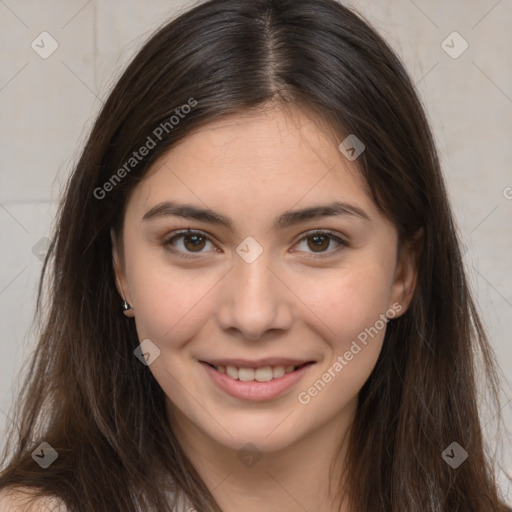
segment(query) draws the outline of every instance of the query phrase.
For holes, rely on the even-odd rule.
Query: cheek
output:
[[[379,319],[384,315],[389,307],[391,284],[391,269],[384,269],[379,265],[364,264],[362,270],[350,269],[334,272],[319,280],[313,279],[309,280],[303,279],[300,288],[302,297],[307,297],[306,305],[316,314],[317,322],[333,350],[345,351],[352,341],[367,329],[375,325],[378,320],[382,331],[382,323]]]
[[[297,400],[310,413],[319,417],[332,416],[355,399],[374,368],[381,350],[387,323],[384,316],[388,310],[389,288],[389,281],[366,271],[364,274],[351,273],[329,281],[330,285],[322,290],[312,285],[308,290],[311,307],[321,320],[317,321],[317,325],[321,327],[322,336],[329,348],[325,358],[312,379],[304,384],[297,396]]]
[[[223,276],[217,272],[198,269],[192,271],[188,269],[181,269],[166,263],[164,258],[150,258],[142,254],[134,254],[131,263],[130,286],[136,310],[135,321],[140,339],[149,338],[160,344],[170,345],[175,340],[187,341],[206,314],[206,310],[210,307],[211,298],[215,292],[215,286]]]
[[[314,410],[318,416],[334,414],[356,397],[374,368],[381,349],[387,324],[385,316],[390,307],[389,303],[393,272],[392,258],[387,261],[367,260],[361,259],[358,265],[347,266],[346,270],[337,272],[320,283],[303,281],[306,285],[302,293],[309,298],[309,304],[320,320],[316,324],[322,326],[322,336],[329,346],[329,356],[324,360],[311,382],[306,382],[297,397],[299,403],[310,412]]]

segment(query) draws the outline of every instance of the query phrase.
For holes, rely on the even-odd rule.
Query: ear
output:
[[[129,291],[129,287],[127,282],[123,260],[122,251],[118,238],[112,228],[110,232],[112,247],[112,258],[114,274],[115,278],[116,288],[122,300],[126,301],[131,307],[131,309],[122,312],[128,317],[134,317],[133,303]]]
[[[399,247],[397,261],[390,299],[390,308],[394,305],[398,304],[401,306],[400,313],[396,315],[397,317],[402,315],[408,308],[412,299],[417,282],[418,266],[418,259],[421,249],[423,238],[423,227],[411,239],[403,242]]]

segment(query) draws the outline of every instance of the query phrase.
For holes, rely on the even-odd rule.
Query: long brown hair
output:
[[[373,29],[357,15],[333,0],[212,0],[191,9],[157,31],[135,57],[108,96],[68,182],[40,282],[37,308],[42,312],[46,291],[50,296],[37,349],[30,365],[6,448],[0,486],[28,486],[40,494],[60,497],[71,511],[103,511],[170,510],[163,479],[168,476],[199,512],[221,510],[176,440],[165,412],[163,392],[148,369],[132,354],[139,343],[132,319],[122,316],[113,273],[110,229],[121,232],[126,198],[154,162],[192,130],[212,120],[262,106],[269,101],[306,106],[343,137],[353,132],[366,146],[357,162],[379,208],[395,225],[403,242],[422,231],[417,287],[410,307],[404,315],[389,323],[379,360],[360,393],[347,462],[348,492],[352,512],[493,512],[507,510],[498,497],[491,460],[486,455],[477,405],[476,372],[480,363],[487,377],[491,397],[498,401],[497,373],[490,348],[470,294],[434,142],[415,89],[397,56]],[[45,471],[30,456],[40,442],[49,442],[59,456]],[[458,468],[450,467],[441,453],[455,441],[470,455]],[[156,144],[133,162],[133,152],[148,144],[148,136]]]

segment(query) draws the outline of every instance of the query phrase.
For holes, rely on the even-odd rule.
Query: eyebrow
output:
[[[272,229],[281,229],[315,219],[332,216],[344,216],[346,215],[360,218],[368,221],[372,221],[366,212],[357,206],[342,202],[337,201],[324,205],[315,205],[297,210],[290,210],[283,213],[275,220]],[[146,221],[173,216],[197,220],[216,225],[223,226],[232,230],[233,226],[232,220],[225,216],[208,208],[202,208],[189,204],[178,203],[174,201],[166,201],[156,205],[144,214],[143,220]]]

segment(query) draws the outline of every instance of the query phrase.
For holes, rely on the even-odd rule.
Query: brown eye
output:
[[[319,257],[332,255],[336,253],[341,249],[349,245],[347,242],[333,232],[329,231],[315,231],[315,232],[307,234],[299,241],[298,245],[301,252],[309,253],[310,255],[316,253]],[[302,243],[302,248],[300,247]]]
[[[329,247],[330,241],[330,237],[323,235],[315,235],[307,237],[307,241],[311,241],[311,243],[308,242],[308,247],[315,252],[322,252]]]
[[[166,248],[180,256],[186,257],[191,254],[201,254],[209,252],[207,245],[210,244],[214,251],[215,247],[213,243],[206,234],[198,231],[187,230],[178,233],[164,241],[163,244]]]
[[[203,249],[205,245],[205,240],[203,236],[197,235],[186,235],[182,237],[184,241],[183,245],[187,248],[186,249],[192,252],[199,251]]]

